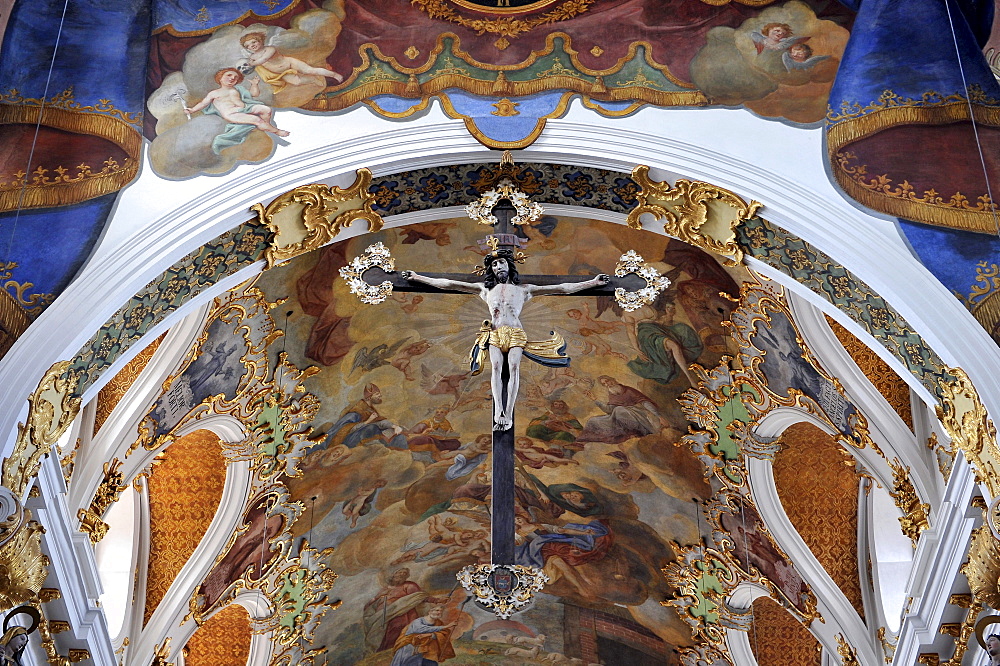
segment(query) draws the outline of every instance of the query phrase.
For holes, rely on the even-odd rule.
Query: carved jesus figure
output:
[[[520,315],[525,303],[536,295],[569,294],[609,284],[609,275],[601,274],[590,280],[552,285],[521,285],[511,250],[501,249],[487,255],[484,261],[485,279],[483,284],[446,279],[432,278],[409,271],[400,273],[405,279],[424,283],[437,288],[478,294],[488,305],[492,321],[485,322],[476,348],[487,347],[492,370],[491,383],[494,405],[494,430],[507,430],[512,426],[514,405],[519,388],[519,368],[523,354],[544,365],[566,365],[569,359],[551,344],[558,338],[540,343],[528,342],[520,321]],[[503,369],[505,360],[509,371],[509,379],[505,386],[503,379]]]

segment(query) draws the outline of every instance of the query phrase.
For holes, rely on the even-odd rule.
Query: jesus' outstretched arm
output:
[[[610,276],[605,274],[600,274],[590,280],[579,282],[570,282],[553,285],[526,285],[529,295],[534,296],[560,294],[570,294],[596,287],[604,286],[610,283]]]
[[[420,282],[436,288],[478,294],[482,292],[483,288],[480,284],[476,283],[449,279],[433,278],[421,275],[412,271],[407,270],[401,272],[401,276],[406,280]]]

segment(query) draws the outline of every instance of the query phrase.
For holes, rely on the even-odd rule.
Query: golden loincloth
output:
[[[489,345],[497,347],[505,353],[509,352],[511,348],[517,347],[526,348],[528,343],[526,334],[523,329],[506,326],[502,326],[498,328],[490,331],[488,339]]]
[[[562,336],[553,331],[549,339],[541,341],[528,341],[523,329],[507,326],[501,326],[494,330],[490,321],[486,320],[482,325],[470,354],[471,369],[474,376],[483,370],[491,345],[506,353],[515,347],[523,349],[523,354],[531,360],[546,366],[567,366],[571,360],[563,354],[566,345]]]

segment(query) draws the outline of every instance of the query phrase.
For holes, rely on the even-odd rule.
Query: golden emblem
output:
[[[533,2],[522,0],[411,0],[413,4],[433,18],[448,21],[476,31],[480,35],[488,33],[497,36],[496,47],[501,50],[509,45],[508,38],[517,37],[538,27],[570,19],[587,12],[595,0],[537,0]],[[531,16],[527,15],[545,11]]]
[[[518,102],[514,102],[506,97],[491,105],[497,109],[491,115],[506,117],[520,115],[520,112],[516,108],[519,104]]]

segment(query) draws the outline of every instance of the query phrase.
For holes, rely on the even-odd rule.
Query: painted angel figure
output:
[[[808,44],[802,43],[796,43],[782,54],[782,61],[786,70],[790,72],[796,70],[806,70],[810,69],[819,63],[832,57],[828,55],[813,55],[813,50]]]
[[[275,93],[279,92],[289,85],[295,86],[310,82],[307,77],[327,77],[339,82],[343,81],[343,76],[327,68],[311,66],[303,61],[283,54],[275,46],[266,44],[267,39],[265,32],[251,32],[242,36],[240,43],[248,54],[247,63],[254,68],[258,76],[273,87]]]
[[[477,294],[489,305],[491,319],[484,322],[471,354],[473,374],[477,373],[488,355],[492,368],[491,383],[494,405],[494,430],[507,430],[512,426],[514,405],[518,393],[520,361],[523,355],[542,365],[553,366],[568,365],[570,359],[562,354],[566,345],[556,333],[547,341],[528,341],[520,320],[523,305],[534,296],[553,294],[569,294],[610,283],[610,276],[602,274],[590,280],[546,286],[536,285],[521,285],[515,263],[515,256],[511,250],[497,249],[484,258],[484,284],[423,276],[411,271],[403,271],[402,275],[405,279],[424,283],[438,288]],[[509,370],[509,381],[504,384],[503,371],[505,361]]]
[[[236,68],[222,68],[216,73],[215,78],[220,87],[211,91],[199,102],[192,107],[185,107],[184,112],[188,114],[204,109],[206,114],[219,115],[227,122],[224,132],[215,137],[212,144],[213,153],[219,154],[223,148],[243,143],[254,128],[282,137],[289,136],[288,131],[278,129],[272,122],[274,110],[256,100],[260,96],[259,79],[255,77],[248,79],[248,88],[241,85],[246,77]]]
[[[750,34],[759,55],[766,50],[771,51],[786,51],[794,45],[807,41],[810,37],[794,37],[792,27],[785,23],[768,23],[759,31],[754,31]]]

